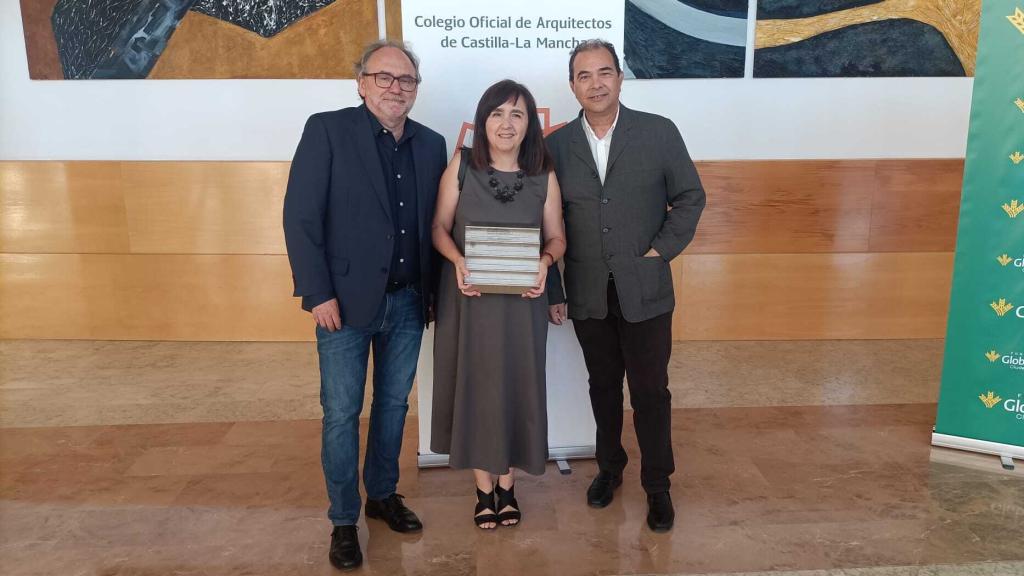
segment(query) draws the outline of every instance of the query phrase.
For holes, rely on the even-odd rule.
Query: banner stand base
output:
[[[1024,460],[1024,446],[1017,446],[937,433],[933,433],[931,444],[936,446],[989,454],[1000,457],[1003,468],[1010,470],[1014,470],[1013,459]]]
[[[574,446],[570,447],[549,448],[549,457],[548,462],[553,461],[561,467],[561,462],[573,459],[591,459],[595,457],[596,451],[596,446]],[[442,454],[427,453],[427,454],[420,453],[417,457],[417,463],[419,468],[443,467],[448,465],[448,455]]]

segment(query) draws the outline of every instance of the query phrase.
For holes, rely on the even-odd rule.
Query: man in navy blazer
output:
[[[357,66],[358,91],[364,103],[357,107],[315,114],[308,119],[292,163],[284,206],[284,231],[295,287],[294,293],[315,319],[323,411],[322,462],[330,504],[328,516],[334,526],[329,559],[335,567],[351,570],[363,562],[355,527],[362,505],[358,488],[359,418],[362,409],[369,349],[374,348],[373,396],[363,473],[367,517],[383,519],[396,532],[419,532],[423,525],[396,492],[403,431],[423,330],[431,318],[437,257],[432,246],[430,232],[439,180],[448,162],[444,137],[407,117],[417,95],[420,79],[417,59],[400,41],[378,41],[367,48]]]

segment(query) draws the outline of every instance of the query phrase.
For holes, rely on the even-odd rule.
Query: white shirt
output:
[[[590,124],[584,112],[583,117],[583,127],[596,164],[601,182],[604,184],[612,138],[618,119],[618,108],[615,117],[611,126],[605,134],[603,138],[598,139]]]

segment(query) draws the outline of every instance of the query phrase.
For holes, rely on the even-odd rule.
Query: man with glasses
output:
[[[315,320],[323,406],[322,462],[330,504],[328,515],[334,526],[328,560],[339,569],[354,569],[363,563],[356,528],[361,506],[358,483],[359,419],[363,403],[369,349],[373,349],[373,393],[363,472],[367,517],[382,519],[396,532],[421,531],[422,524],[396,492],[407,402],[415,373],[423,330],[432,313],[436,257],[429,235],[440,177],[448,162],[444,137],[407,117],[416,99],[420,79],[417,59],[401,42],[381,40],[366,48],[356,68],[361,106],[312,115],[307,122],[292,163],[284,206],[284,230],[296,295]]]

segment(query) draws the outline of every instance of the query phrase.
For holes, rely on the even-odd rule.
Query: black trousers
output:
[[[628,322],[622,316],[614,281],[609,280],[608,289],[608,315],[603,319],[575,320],[573,325],[582,349],[589,374],[589,391],[596,424],[596,456],[600,470],[621,474],[629,460],[621,442],[623,419],[623,376],[627,377],[636,432],[641,453],[641,484],[648,494],[669,491],[670,485],[669,476],[675,471],[671,435],[671,394],[668,388],[668,364],[671,353],[671,312],[640,322]]]

